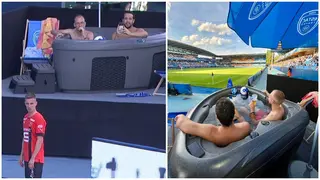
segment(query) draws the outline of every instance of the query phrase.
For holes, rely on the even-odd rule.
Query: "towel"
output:
[[[45,57],[50,57],[53,53],[52,44],[55,38],[56,37],[52,34],[51,33],[52,30],[58,30],[59,28],[59,21],[57,18],[53,18],[49,17],[41,22],[41,30],[39,38],[37,45],[37,48],[42,49],[43,53]]]

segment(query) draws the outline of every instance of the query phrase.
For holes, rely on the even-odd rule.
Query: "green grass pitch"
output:
[[[182,69],[184,70],[176,69],[172,70],[172,69],[168,71],[168,78],[169,82],[180,83],[186,83],[190,84],[194,86],[206,87],[217,88],[226,88],[227,84],[229,78],[231,78],[234,86],[238,85],[242,86],[246,85],[249,77],[259,72],[263,68],[198,68],[194,69]],[[215,74],[212,79],[212,73]]]

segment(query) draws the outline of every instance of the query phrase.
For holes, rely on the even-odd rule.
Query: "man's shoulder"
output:
[[[35,120],[38,121],[45,121],[46,122],[45,118],[43,116],[40,112],[37,112],[34,117]]]
[[[94,34],[92,31],[88,30],[86,30],[87,34]]]
[[[136,28],[136,31],[146,31],[142,28]]]

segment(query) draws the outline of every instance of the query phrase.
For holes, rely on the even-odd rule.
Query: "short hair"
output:
[[[129,11],[125,11],[124,14],[124,15],[128,13],[128,14],[132,14],[133,15],[133,19],[135,19],[135,14],[133,12]]]
[[[34,99],[32,98],[36,99],[36,97],[35,93],[31,92],[29,92],[25,95],[25,99]]]
[[[274,90],[274,95],[276,102],[276,103],[281,104],[284,102],[285,98],[285,94],[280,90]]]
[[[216,109],[216,114],[218,119],[223,126],[230,126],[232,124],[234,116],[235,110],[234,104],[228,99],[224,97],[222,98],[221,98],[217,101],[215,111]]]
[[[84,16],[80,14],[79,14],[75,16],[74,20],[74,22],[76,18],[81,17],[85,20]]]

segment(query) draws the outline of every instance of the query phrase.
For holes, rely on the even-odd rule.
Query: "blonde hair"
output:
[[[274,95],[276,102],[276,103],[281,104],[283,103],[285,99],[285,95],[282,91],[278,90],[274,90]]]

